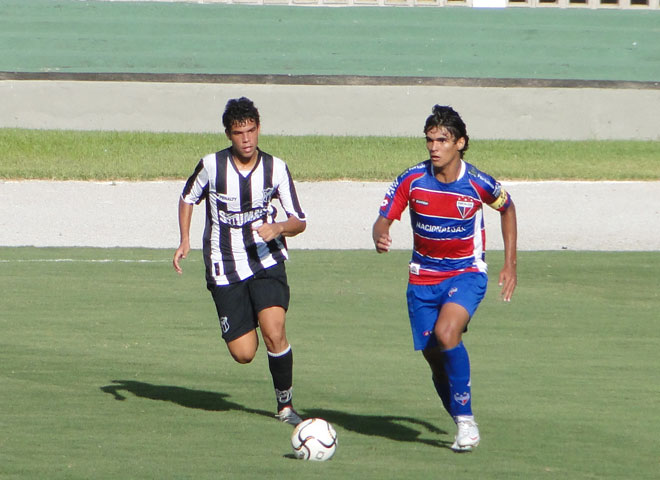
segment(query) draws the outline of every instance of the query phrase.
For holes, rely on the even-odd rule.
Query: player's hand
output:
[[[517,275],[515,266],[509,266],[505,265],[501,271],[499,275],[499,286],[502,287],[501,292],[501,298],[506,302],[510,302],[517,284]]]
[[[180,265],[180,260],[186,258],[189,252],[190,248],[188,243],[182,243],[176,251],[173,258],[173,266],[175,270],[178,274],[182,274],[182,269]]]
[[[384,253],[388,252],[392,244],[392,240],[389,234],[383,234],[375,239],[375,247],[378,253]]]
[[[284,227],[279,223],[263,223],[255,222],[252,226],[252,230],[256,231],[259,235],[264,241],[264,242],[268,242],[278,237],[283,233]]]

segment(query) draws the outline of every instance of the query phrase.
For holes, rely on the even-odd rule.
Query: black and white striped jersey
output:
[[[294,216],[303,221],[306,217],[298,199],[292,178],[284,161],[259,150],[257,163],[251,172],[239,172],[232,159],[230,148],[203,157],[186,183],[181,198],[185,203],[197,204],[206,199],[206,220],[203,238],[203,251],[206,268],[206,276],[208,285],[225,285],[241,281],[261,270],[282,262],[288,258],[285,239],[281,236],[267,243],[252,229],[253,225],[274,221],[277,212],[271,201],[277,197],[287,216]]]

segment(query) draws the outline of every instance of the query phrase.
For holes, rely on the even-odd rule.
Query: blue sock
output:
[[[463,342],[462,342],[454,348],[444,351],[444,361],[445,371],[449,380],[450,402],[449,413],[454,417],[461,415],[472,415],[471,402],[470,369],[469,357]]]
[[[432,380],[437,393],[441,400],[446,411],[451,414],[450,408],[450,402],[451,396],[450,391],[449,384],[446,378],[442,379],[438,379],[435,375],[432,375]]]

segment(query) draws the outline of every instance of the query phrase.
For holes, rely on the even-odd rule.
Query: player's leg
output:
[[[448,378],[444,369],[444,362],[442,349],[438,346],[423,350],[423,354],[432,371],[432,381],[435,389],[446,411],[451,415],[451,396]]]
[[[249,291],[246,281],[230,285],[209,287],[216,307],[223,338],[231,355],[236,362],[243,364],[249,363],[254,359],[258,346],[258,337],[256,331],[257,324],[256,317],[249,298]]]
[[[440,347],[445,351],[450,350],[458,346],[462,341],[463,332],[465,332],[470,319],[470,315],[466,308],[461,305],[453,303],[444,303],[440,309],[434,329],[434,335]]]
[[[283,422],[295,425],[302,421],[293,408],[293,352],[286,335],[285,323],[286,313],[289,303],[290,294],[284,265],[280,264],[258,273],[250,284],[252,302],[256,311],[263,339],[267,349],[269,368],[273,382],[277,404],[277,417]]]
[[[293,351],[286,337],[285,328],[285,310],[281,307],[275,306],[259,311],[259,321],[264,341],[267,346],[269,368],[272,378],[277,404],[277,418],[283,422],[295,425],[303,421],[293,408]]]
[[[457,415],[455,404],[456,401],[464,401],[466,397],[464,393],[456,397],[454,386],[450,381],[445,371],[445,353],[441,347],[437,346],[423,350],[424,356],[431,368],[433,373],[433,382],[437,392],[441,399],[446,410],[452,417],[457,425],[457,433],[454,441],[451,447],[455,452],[465,452],[470,451],[479,444],[480,438],[478,428],[473,415]]]
[[[258,346],[258,337],[255,328],[249,332],[231,341],[227,341],[227,346],[230,353],[235,361],[241,364],[245,364],[249,363],[254,359]]]
[[[462,337],[472,316],[486,291],[487,279],[485,274],[471,273],[457,276],[448,281],[448,295],[440,310],[434,330],[434,334],[442,353],[441,358],[448,381],[450,398],[449,411],[457,424],[458,430],[455,443],[452,448],[458,451],[470,450],[479,444],[480,438],[479,431],[472,412],[471,397],[471,383],[469,354],[462,341]]]
[[[293,351],[286,337],[285,328],[285,312],[283,308],[278,306],[273,306],[260,311],[258,316],[264,342],[267,347],[268,362],[274,386],[277,404],[278,418],[287,423],[297,424],[301,421],[293,408]]]
[[[258,320],[264,342],[269,353],[277,354],[282,352],[290,347],[286,336],[285,321],[286,311],[280,306],[273,306],[262,309],[258,313]]]
[[[467,350],[462,341],[462,334],[469,320],[469,314],[463,307],[454,303],[447,303],[441,308],[434,332],[439,345],[440,354],[434,354],[434,361],[442,362],[444,372],[448,381],[450,397],[449,411],[452,417],[472,415],[471,398],[470,364]]]
[[[438,348],[438,343],[434,333],[434,328],[437,321],[438,313],[443,295],[444,289],[442,284],[432,285],[421,285],[409,284],[407,290],[407,296],[408,310],[414,346],[415,350],[421,350],[432,371],[432,378],[434,386],[446,410],[449,411],[449,389],[442,356],[442,349]]]
[[[480,435],[473,415],[471,403],[471,388],[469,355],[461,339],[462,333],[467,325],[469,318],[467,311],[462,307],[456,304],[450,303],[443,306],[440,313],[436,330],[436,335],[440,344],[441,356],[448,383],[449,397],[449,412],[457,425],[457,432],[452,449],[456,451],[470,451],[480,443]]]
[[[421,350],[432,371],[432,381],[437,393],[440,398],[445,409],[451,416],[451,396],[448,378],[445,369],[443,352],[434,334],[434,329],[437,322],[439,310],[443,300],[447,295],[447,287],[441,283],[433,285],[408,285],[407,294],[408,308],[414,346],[415,350]]]
[[[449,411],[453,418],[461,416],[472,416],[471,397],[470,362],[468,353],[462,341],[462,337],[470,320],[470,313],[463,305],[453,302],[456,300],[465,303],[464,298],[469,295],[460,296],[455,291],[450,302],[442,304],[434,329],[434,334],[439,348],[424,353],[430,364],[442,363],[442,368],[448,381],[450,398]],[[440,380],[440,374],[435,377]],[[435,369],[440,370],[436,365]]]

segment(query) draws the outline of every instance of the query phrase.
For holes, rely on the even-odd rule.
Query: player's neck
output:
[[[461,170],[461,163],[460,159],[456,162],[452,162],[448,164],[441,167],[433,166],[433,174],[435,178],[439,181],[443,183],[452,183],[458,180]]]
[[[248,171],[252,170],[257,162],[258,156],[258,150],[255,150],[254,154],[248,158],[239,156],[232,150],[232,159],[235,166],[237,170],[242,171]]]

